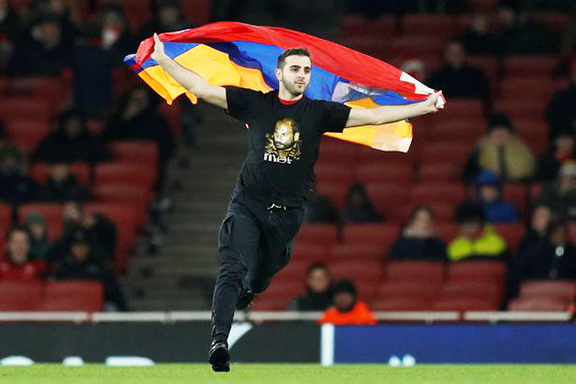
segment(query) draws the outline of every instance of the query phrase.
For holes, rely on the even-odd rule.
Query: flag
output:
[[[384,105],[401,105],[424,101],[434,91],[406,73],[382,61],[341,45],[303,33],[283,28],[255,26],[236,22],[217,22],[192,29],[160,34],[160,39],[164,42],[166,54],[184,67],[194,71],[212,84],[222,86],[236,86],[266,92],[279,88],[275,73],[278,56],[287,48],[306,47],[311,54],[312,64],[311,80],[304,94],[309,98],[343,103],[353,108],[369,108]],[[408,120],[394,123],[374,126],[346,128],[343,133],[327,133],[326,135],[339,139],[357,143],[381,150],[407,152],[412,139],[412,125]],[[180,95],[185,94],[195,104],[198,98],[181,86],[150,57],[154,50],[154,41],[152,37],[142,41],[136,54],[126,56],[125,63],[170,104]]]

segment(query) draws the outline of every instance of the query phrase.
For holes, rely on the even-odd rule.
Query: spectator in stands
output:
[[[400,236],[393,245],[390,253],[391,259],[402,260],[409,259],[443,261],[447,261],[446,245],[443,240],[436,236],[434,226],[434,211],[428,206],[417,206],[410,214],[410,220]]]
[[[40,199],[46,201],[63,202],[73,200],[78,200],[83,201],[88,200],[89,196],[88,192],[78,181],[75,176],[71,171],[70,165],[66,163],[58,163],[51,166],[49,178],[43,186],[40,192]]]
[[[328,323],[339,325],[344,325],[348,324],[361,325],[376,324],[377,320],[365,302],[358,300],[355,284],[351,281],[347,280],[342,280],[335,283],[333,287],[333,296],[334,306],[328,309],[319,320],[320,325]]]
[[[34,181],[26,175],[26,166],[25,159],[16,152],[11,151],[1,152],[0,163],[0,200],[15,205],[28,202],[34,200],[37,196],[38,192],[38,188]]]
[[[118,112],[112,118],[104,133],[104,138],[109,141],[120,140],[146,140],[154,142],[158,146],[160,179],[163,179],[163,171],[175,147],[170,127],[167,121],[159,112],[159,99],[156,95],[152,95],[150,90],[141,86],[137,86],[126,93],[119,102]]]
[[[504,4],[499,7],[498,12],[501,28],[497,36],[497,40],[500,46],[498,51],[503,55],[526,55],[549,54],[555,54],[558,50],[558,43],[554,35],[544,26],[535,21],[532,14],[528,12],[518,13],[514,8]]]
[[[66,45],[73,46],[77,31],[83,27],[79,7],[79,2],[74,0],[32,0],[27,8],[27,17],[32,24],[33,24],[45,17],[52,17],[57,20],[60,25],[62,32],[62,38],[66,41]]]
[[[154,33],[169,32],[173,32],[193,27],[187,20],[181,8],[179,0],[161,0],[156,14],[153,19],[144,24],[140,29],[137,40],[142,41],[147,38],[150,38]]]
[[[522,240],[519,247],[519,252],[531,247],[534,244],[538,243],[544,239],[546,239],[549,233],[550,225],[551,221],[558,221],[557,212],[552,211],[551,207],[544,205],[538,205],[533,209],[530,226]]]
[[[487,14],[482,13],[478,13],[473,15],[470,27],[462,34],[459,38],[465,48],[466,52],[473,55],[492,55],[496,53],[498,46],[494,35],[490,31],[489,19]]]
[[[298,296],[290,306],[292,310],[303,311],[324,311],[330,307],[333,303],[330,274],[327,265],[323,263],[314,263],[308,267],[306,282],[306,294]]]
[[[62,163],[87,162],[92,164],[106,160],[110,157],[103,141],[93,135],[88,131],[84,114],[76,110],[69,110],[62,113],[59,118],[58,130],[50,134],[41,142],[34,155],[33,160],[38,161],[52,163]]]
[[[56,258],[64,253],[69,247],[72,240],[78,231],[85,233],[90,244],[93,259],[112,267],[116,248],[117,235],[115,225],[108,219],[102,215],[86,213],[81,202],[75,201],[69,201],[64,203],[62,212],[64,224],[64,234],[56,241],[54,254]]]
[[[549,182],[553,181],[558,176],[558,172],[562,164],[567,161],[572,161],[576,160],[576,143],[572,131],[562,130],[557,132],[555,137],[553,138],[549,149],[544,153],[539,156],[538,161],[537,173],[536,178],[539,180]]]
[[[37,280],[41,278],[45,270],[45,265],[43,261],[39,260],[31,261],[30,248],[30,236],[25,227],[14,227],[8,234],[6,238],[7,250],[6,258],[0,264],[0,280]]]
[[[9,62],[14,46],[15,41],[16,41],[21,30],[20,18],[10,5],[7,0],[0,0],[0,75],[6,74]]]
[[[423,60],[416,58],[410,58],[402,63],[401,68],[402,71],[422,81],[426,76],[426,66]]]
[[[363,185],[355,184],[350,187],[347,194],[345,203],[340,212],[340,222],[344,224],[378,222],[383,221],[382,217],[376,210],[373,204],[370,200]]]
[[[559,131],[566,130],[576,133],[576,58],[572,58],[569,63],[569,85],[567,89],[557,91],[548,107],[546,114],[547,120],[549,124],[549,131],[550,137],[555,137]]]
[[[466,202],[456,206],[456,219],[459,226],[459,235],[448,245],[448,255],[449,261],[454,262],[463,260],[478,259],[501,260],[507,258],[507,245],[504,239],[496,232],[495,228],[490,225],[486,225],[483,211],[481,207],[474,203]]]
[[[95,258],[92,253],[92,245],[87,233],[77,230],[69,243],[61,266],[54,276],[58,280],[81,280],[98,281],[102,283],[104,287],[104,299],[107,310],[116,311],[125,311],[127,308],[125,299],[120,286],[114,274]]]
[[[519,215],[515,207],[502,197],[502,184],[500,179],[493,171],[482,171],[477,177],[475,181],[476,187],[476,193],[477,203],[482,207],[486,221],[490,223],[516,223],[520,221]]]
[[[467,63],[467,55],[463,44],[459,41],[450,41],[445,48],[444,61],[444,65],[430,76],[427,81],[427,85],[435,89],[442,90],[446,97],[451,98],[473,98],[485,100],[489,98],[489,82],[483,72],[479,69],[472,66]]]
[[[525,242],[519,251],[515,260],[515,270],[518,284],[526,280],[550,280],[561,279],[572,280],[576,279],[576,250],[569,240],[568,229],[565,222],[560,221],[553,221],[550,224],[545,236],[539,236]]]
[[[0,160],[7,156],[13,156],[19,159],[18,161],[24,164],[26,161],[26,157],[22,150],[16,145],[10,142],[6,132],[6,127],[4,122],[0,116]]]
[[[555,211],[559,213],[564,218],[571,221],[576,220],[576,161],[567,161],[560,167],[558,180],[553,183],[546,185],[542,190],[537,200],[537,204],[542,204],[550,206]]]
[[[529,180],[533,177],[536,165],[536,161],[528,146],[519,138],[514,133],[513,128],[510,120],[506,114],[493,114],[489,119],[488,133],[478,141],[465,167],[463,174],[464,180],[468,182],[473,181],[481,171],[486,170],[495,172],[503,182],[513,182]]]
[[[131,33],[129,24],[121,4],[109,4],[101,7],[99,12],[97,22],[89,26],[87,33],[93,36],[97,36],[100,42],[100,46],[111,54],[113,62],[118,66],[123,65],[123,58],[127,55],[135,52],[137,45]]]
[[[308,197],[305,204],[305,210],[304,221],[310,223],[336,223],[338,220],[338,214],[336,209],[329,198],[314,191]]]
[[[34,25],[29,33],[24,33],[16,43],[10,65],[9,73],[14,76],[60,76],[63,70],[69,67],[72,48],[71,42],[65,39],[59,19],[55,16],[51,15],[45,15]]]
[[[25,217],[25,226],[30,236],[30,260],[47,260],[52,250],[52,244],[49,238],[49,230],[48,225],[42,213],[32,212]]]

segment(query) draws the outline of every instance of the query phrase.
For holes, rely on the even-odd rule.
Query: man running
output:
[[[218,243],[221,262],[214,292],[212,308],[212,342],[209,354],[209,360],[215,372],[230,371],[227,340],[235,309],[245,309],[258,294],[267,289],[273,276],[288,264],[293,240],[303,221],[305,200],[314,185],[314,165],[317,159],[321,137],[326,132],[342,132],[345,127],[386,124],[438,111],[437,101],[440,93],[432,94],[423,102],[399,106],[384,106],[367,109],[353,109],[340,103],[310,99],[303,95],[311,79],[312,64],[309,52],[304,48],[289,48],[279,56],[275,73],[279,84],[279,89],[266,93],[231,86],[225,87],[213,85],[197,74],[181,66],[165,54],[163,44],[155,33],[155,46],[152,58],[181,85],[204,101],[225,109],[230,115],[248,124],[249,150],[220,229]]]

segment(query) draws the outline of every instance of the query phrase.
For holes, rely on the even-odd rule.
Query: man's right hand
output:
[[[157,62],[159,65],[161,61],[167,57],[164,50],[164,44],[159,38],[156,32],[153,37],[155,42],[154,48],[154,52],[151,54],[151,58]]]

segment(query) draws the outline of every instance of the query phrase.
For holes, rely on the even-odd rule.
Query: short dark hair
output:
[[[9,241],[13,234],[20,232],[25,233],[28,238],[29,241],[30,239],[30,232],[26,226],[22,225],[16,225],[11,228],[6,234],[5,239],[7,241]]]
[[[286,58],[293,55],[304,56],[311,58],[310,52],[305,48],[303,47],[299,47],[295,48],[291,48],[284,51],[282,53],[278,58],[277,64],[277,68],[282,68],[284,64]]]
[[[310,265],[307,270],[307,276],[310,276],[312,272],[313,272],[318,269],[328,272],[328,267],[325,263],[319,262],[315,262]]]

